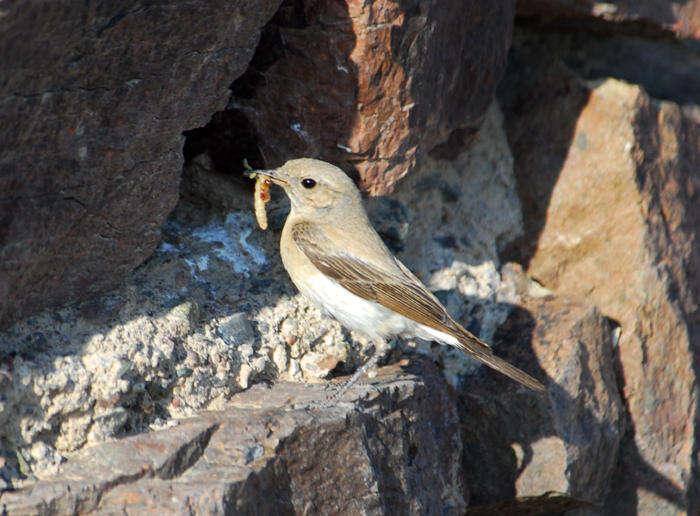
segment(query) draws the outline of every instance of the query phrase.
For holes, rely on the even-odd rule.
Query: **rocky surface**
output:
[[[594,306],[553,297],[530,283],[515,266],[504,269],[517,280],[520,289],[519,304],[498,331],[494,343],[495,349],[549,385],[548,398],[502,381],[498,376],[484,371],[484,381],[473,384],[459,393],[464,445],[463,459],[467,481],[473,495],[469,504],[486,506],[515,497],[540,496],[551,492],[566,493],[571,497],[598,505],[604,501],[616,467],[621,439],[625,430],[626,418],[614,371],[616,353],[613,327]]]
[[[451,4],[436,1],[380,2],[320,2],[287,0],[265,31],[248,72],[233,84],[227,112],[216,115],[208,131],[193,132],[190,136],[205,143],[190,142],[194,156],[206,147],[218,170],[240,173],[240,160],[245,156],[262,161],[257,166],[277,167],[292,156],[312,156],[338,163],[341,167],[358,172],[363,188],[374,195],[390,192],[397,181],[413,169],[421,156],[453,135],[452,152],[466,134],[473,134],[482,121],[504,67],[512,29],[513,2],[458,1]],[[260,154],[250,143],[252,132]],[[227,143],[225,150],[219,145],[223,138]]]
[[[521,59],[528,51],[539,52],[541,56],[562,61],[566,67],[582,78],[592,80],[611,77],[641,86],[652,98],[674,101],[679,104],[700,104],[700,45],[684,41],[664,39],[651,39],[638,36],[614,33],[605,35],[595,34],[583,30],[561,31],[538,31],[530,27],[519,27],[513,37],[512,59]],[[545,89],[541,94],[548,94]]]
[[[174,423],[171,428],[94,446],[75,454],[55,473],[25,487],[22,491],[0,494],[0,506],[10,514],[143,514],[147,513],[192,514],[348,513],[463,514],[465,505],[460,462],[461,444],[454,394],[433,366],[426,361],[383,368],[371,383],[353,388],[337,406],[324,408],[327,392],[323,386],[281,383],[268,387],[261,384],[231,398],[220,411],[212,411]]]
[[[204,125],[213,112],[224,107],[231,81],[244,72],[255,50],[262,27],[274,13],[280,0],[264,2],[188,1],[142,5],[126,0],[95,5],[65,0],[51,3],[7,0],[0,6],[0,104],[0,329],[45,307],[85,298],[110,288],[151,254],[160,241],[160,228],[177,201],[182,161],[183,130]]]
[[[4,116],[22,114],[25,124],[3,125],[0,184],[0,294],[21,309],[0,313],[0,325],[19,319],[0,334],[0,504],[8,513],[125,512],[374,512],[501,514],[559,514],[579,507],[587,514],[697,514],[699,507],[697,442],[698,284],[700,56],[690,28],[696,2],[644,3],[519,2],[514,44],[497,104],[489,104],[510,37],[512,4],[472,2],[451,10],[436,2],[316,3],[289,0],[277,5],[230,4],[219,6],[194,2],[147,6],[54,4],[48,9],[1,4],[2,50],[13,72],[2,76]],[[326,381],[353,371],[368,356],[368,343],[326,318],[297,294],[282,268],[276,246],[289,203],[276,188],[269,206],[270,231],[258,231],[251,210],[250,182],[240,176],[243,156],[257,167],[303,154],[323,157],[347,167],[374,197],[366,202],[371,219],[389,246],[436,294],[460,322],[548,386],[541,397],[443,347],[410,340],[386,349],[377,378],[355,389],[339,406],[322,408]],[[176,200],[183,130],[186,134],[181,201],[162,228],[163,239],[154,254],[128,274],[157,245],[161,222]],[[100,291],[83,301],[20,317],[28,309]],[[68,33],[74,36],[65,46],[46,46]],[[83,9],[81,31],[75,31],[74,9]],[[24,38],[31,52],[14,52]],[[17,36],[32,19],[31,32]]]
[[[506,124],[515,159],[516,180],[524,211],[525,233],[518,244],[511,246],[512,255],[528,266],[528,272],[549,289],[571,298],[585,298],[620,325],[619,366],[620,381],[630,420],[615,487],[609,501],[611,513],[633,505],[643,514],[694,512],[697,506],[695,441],[697,413],[698,268],[700,263],[697,236],[700,218],[699,173],[700,125],[696,107],[651,99],[642,88],[612,79],[584,82],[559,61],[540,57],[535,46],[516,55],[503,90]]]
[[[505,320],[517,298],[514,283],[501,279],[498,254],[501,247],[522,234],[521,211],[515,188],[512,158],[503,129],[500,110],[495,103],[489,111],[474,143],[454,160],[426,158],[420,168],[399,185],[393,198],[409,208],[409,232],[403,240],[398,257],[431,288],[460,323],[487,342],[492,342],[496,330]],[[456,350],[420,342],[407,341],[408,345],[433,354],[444,364],[444,371],[451,383],[458,386],[465,373],[475,370],[476,363],[466,359]]]
[[[518,0],[516,4],[518,16],[525,20],[542,25],[555,26],[562,28],[569,28],[580,26],[599,31],[636,33],[657,36],[669,33],[681,38],[700,39],[700,2],[696,0],[616,0],[604,2],[590,0],[586,1],[556,0]]]

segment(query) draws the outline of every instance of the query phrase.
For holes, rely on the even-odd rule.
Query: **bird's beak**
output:
[[[287,186],[288,182],[283,176],[278,169],[273,169],[271,170],[256,170],[255,173],[261,175],[270,179],[274,183],[282,187]]]

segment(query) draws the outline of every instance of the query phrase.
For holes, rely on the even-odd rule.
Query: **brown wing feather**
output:
[[[331,243],[322,228],[309,222],[300,222],[291,227],[291,237],[318,270],[336,281],[350,292],[364,299],[378,303],[410,319],[434,329],[450,334],[459,340],[458,348],[470,356],[480,361],[535,390],[544,390],[542,384],[522,371],[494,355],[491,348],[461,326],[452,319],[438,300],[400,261],[394,258],[395,266],[390,271],[385,267],[379,268],[350,254]]]
[[[304,253],[319,270],[354,294],[365,299],[376,302],[408,318],[432,328],[452,334],[461,328],[451,319],[444,308],[431,292],[429,291],[397,260],[395,269],[390,271],[379,269],[364,261],[342,250],[330,253],[327,251],[338,247],[323,243],[328,239],[319,227],[306,222],[295,224],[291,231],[292,238]]]

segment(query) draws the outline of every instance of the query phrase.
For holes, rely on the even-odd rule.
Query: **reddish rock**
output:
[[[233,95],[228,109],[243,113],[254,130],[266,166],[277,166],[292,157],[311,156],[337,163],[345,168],[358,170],[363,188],[371,194],[385,194],[413,167],[420,155],[446,140],[457,129],[468,131],[478,127],[493,97],[494,89],[503,69],[511,37],[513,10],[512,2],[421,2],[417,1],[345,2],[290,2],[286,2],[265,30],[259,47],[247,73],[232,85]]]
[[[515,170],[527,231],[519,249],[511,247],[511,256],[519,256],[528,266],[528,273],[558,294],[587,299],[620,324],[619,360],[623,394],[631,417],[630,442],[626,446],[611,503],[635,504],[640,513],[671,514],[697,510],[695,440],[697,413],[697,356],[700,247],[696,238],[700,220],[700,130],[691,109],[682,110],[676,103],[652,101],[640,87],[609,79],[587,85],[556,66],[544,71],[531,64],[514,67],[505,100],[506,124],[515,159]],[[521,69],[533,70],[534,79],[520,81],[516,76]]]
[[[627,32],[659,34],[665,32],[671,32],[682,38],[700,39],[700,0],[682,0],[678,1],[658,0],[616,0],[604,2],[590,0],[585,2],[568,0],[518,0],[516,4],[517,16],[529,19],[541,24],[551,24],[568,27],[582,24],[586,26],[613,32]]]
[[[160,240],[160,226],[177,201],[182,159],[182,130],[203,125],[225,102],[231,81],[244,72],[256,46],[259,30],[277,9],[278,0],[263,2],[183,2],[141,5],[126,1],[98,4],[63,1],[50,3],[8,0],[2,3],[0,19],[0,100],[0,258],[0,328],[43,307],[80,299],[115,285],[121,277],[147,258]]]
[[[613,369],[614,357],[611,325],[596,308],[588,304],[553,297],[541,298],[522,297],[522,305],[515,308],[505,323],[499,328],[494,345],[498,353],[547,384],[547,395],[541,395],[504,380],[495,373],[484,371],[484,380],[469,383],[459,394],[464,444],[463,458],[467,481],[471,491],[470,505],[487,505],[518,497],[540,497],[550,492],[565,494],[571,498],[599,504],[604,499],[616,466],[619,446],[624,430],[625,416]],[[543,499],[535,505],[548,507]]]

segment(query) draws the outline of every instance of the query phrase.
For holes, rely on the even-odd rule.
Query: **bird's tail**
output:
[[[459,342],[453,346],[479,361],[484,363],[493,369],[530,388],[537,391],[544,392],[545,388],[543,384],[523,371],[493,354],[491,348],[466,330],[460,327],[462,331],[455,335]]]

